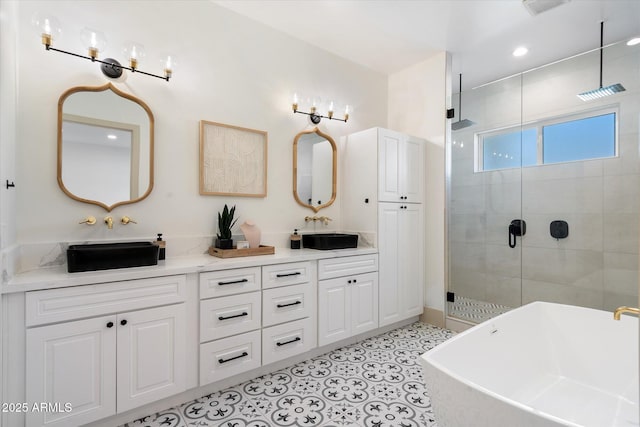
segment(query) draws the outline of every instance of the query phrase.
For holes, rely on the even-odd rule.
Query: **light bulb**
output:
[[[297,110],[299,101],[297,93],[294,93],[293,96],[292,107],[294,114]]]
[[[321,102],[321,98],[318,97],[314,97],[311,101],[311,106],[310,111],[312,114],[316,114],[317,109],[319,105]]]
[[[56,40],[60,36],[62,32],[60,24],[56,17],[46,12],[38,12],[32,16],[32,24],[37,30],[41,38],[43,44],[48,47],[52,45],[53,40]]]
[[[163,62],[164,75],[167,80],[168,81],[172,76],[173,72],[175,69],[177,65],[177,61],[175,55],[170,54],[166,54],[162,62]]]
[[[330,119],[332,118],[334,111],[334,105],[333,101],[330,101],[330,104],[328,110],[328,114],[327,114]]]
[[[81,39],[82,41],[88,49],[89,55],[92,59],[98,58],[98,53],[104,49],[106,45],[106,38],[102,32],[86,27],[81,31]]]
[[[130,67],[134,70],[138,67],[138,63],[145,57],[145,53],[144,46],[138,43],[132,42],[128,42],[125,46],[124,51],[126,55],[129,60]]]
[[[351,111],[351,107],[348,105],[346,105],[345,109],[344,118],[345,122],[349,119],[349,115]]]

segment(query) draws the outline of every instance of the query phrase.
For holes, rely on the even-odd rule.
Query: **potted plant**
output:
[[[230,210],[225,203],[222,213],[218,212],[218,226],[219,232],[214,246],[221,249],[233,249],[232,231],[231,230],[237,221],[237,219],[234,220],[235,206],[233,206]]]

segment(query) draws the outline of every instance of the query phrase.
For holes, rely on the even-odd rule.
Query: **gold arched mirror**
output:
[[[303,131],[296,135],[293,146],[293,194],[296,201],[301,205],[309,208],[316,212],[332,204],[336,198],[337,164],[337,148],[335,142],[332,138],[315,127],[314,129]]]
[[[149,107],[142,100],[119,90],[110,83],[97,87],[74,87],[63,93],[58,101],[58,154],[57,177],[60,188],[70,197],[81,202],[99,205],[109,211],[117,206],[137,202],[147,197],[153,188],[154,158],[154,117]]]

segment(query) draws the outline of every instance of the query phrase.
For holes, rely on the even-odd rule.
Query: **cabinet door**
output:
[[[60,405],[54,412],[50,409],[42,412],[27,411],[27,426],[66,426],[83,424],[112,415],[116,413],[116,315],[96,318],[28,329],[26,335],[26,398],[30,405],[44,403]],[[70,404],[73,412],[65,412],[64,404]]]
[[[351,328],[351,336],[356,335],[374,329],[378,327],[378,273],[367,273],[348,278],[348,281],[351,280],[350,288],[351,308],[350,312]]]
[[[399,242],[399,249],[398,280],[400,284],[401,300],[401,318],[403,319],[422,314],[423,308],[424,268],[425,263],[424,252],[423,223],[422,204],[406,204],[406,208],[402,209],[400,217]]]
[[[338,278],[327,280],[319,281],[318,316],[318,345],[320,346],[346,338],[350,337],[350,321],[349,316],[350,302],[346,278]]]
[[[401,152],[404,137],[402,134],[384,129],[380,129],[378,137],[378,195],[379,201],[386,202],[398,202],[402,201],[401,186],[402,176],[404,173],[403,168],[401,163],[403,159]]]
[[[400,245],[405,244],[399,239],[401,215],[404,210],[401,206],[408,206],[398,203],[379,203],[379,212],[378,216],[379,226],[378,242],[379,258],[379,323],[381,327],[401,320],[401,301],[399,283],[399,257]],[[417,235],[412,239],[418,239]]]
[[[144,404],[184,391],[186,386],[186,351],[185,304],[177,304],[168,306],[120,314],[117,318],[117,343],[118,347],[117,370],[117,408],[120,413]]]
[[[420,203],[423,201],[424,185],[424,170],[425,166],[424,149],[424,141],[411,137],[407,137],[403,142],[401,148],[401,169],[402,173],[400,179],[400,195],[404,197],[403,202]]]

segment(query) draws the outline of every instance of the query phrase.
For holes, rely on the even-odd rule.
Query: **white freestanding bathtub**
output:
[[[639,395],[638,318],[626,315],[616,322],[611,312],[558,304],[535,302],[508,312],[465,331],[422,355],[421,360],[438,427],[522,427],[555,426],[624,427],[639,426]]]

